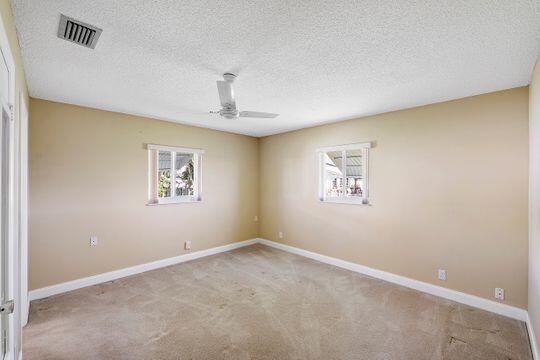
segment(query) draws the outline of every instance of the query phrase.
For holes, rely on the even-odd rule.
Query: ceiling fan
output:
[[[210,111],[210,113],[216,113],[228,119],[239,118],[237,117],[258,118],[275,118],[280,114],[250,111],[237,111],[234,93],[232,85],[237,75],[230,73],[226,73],[223,75],[224,81],[217,81],[218,92],[222,109],[218,111]]]

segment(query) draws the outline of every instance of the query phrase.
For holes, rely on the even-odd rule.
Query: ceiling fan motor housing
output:
[[[223,76],[225,81],[231,82],[235,82],[234,81],[236,77],[236,75],[231,73],[224,73]]]
[[[219,114],[224,117],[228,119],[234,119],[239,117],[239,111],[233,108],[223,108],[223,109],[219,111]]]

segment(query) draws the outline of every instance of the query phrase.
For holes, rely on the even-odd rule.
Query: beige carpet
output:
[[[168,359],[396,359],[473,359],[506,360],[531,359],[525,324],[521,322],[462,305],[260,245],[249,247],[107,283],[32,302],[29,323],[23,333],[24,360],[147,359],[151,360]]]

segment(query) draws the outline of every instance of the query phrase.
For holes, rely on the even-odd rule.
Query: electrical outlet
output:
[[[283,232],[280,231],[278,234],[279,239],[283,239]]]
[[[254,222],[257,222],[258,221],[258,217],[256,214],[254,217]]]
[[[94,236],[94,235],[90,237],[90,245],[91,247],[96,246],[97,246],[98,242],[98,240],[97,236]]]
[[[186,250],[191,250],[191,241],[185,241],[184,248]]]
[[[500,300],[504,300],[504,289],[502,288],[495,288],[495,298]]]
[[[441,280],[445,281],[446,279],[446,270],[442,269],[438,269],[438,279]]]

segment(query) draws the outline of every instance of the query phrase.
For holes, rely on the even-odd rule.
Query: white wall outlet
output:
[[[500,300],[504,300],[504,289],[502,288],[495,288],[495,298]]]
[[[280,231],[279,233],[278,231],[278,235],[279,239],[283,239],[283,232]]]
[[[258,221],[258,217],[256,214],[254,217],[254,222],[257,222]]]
[[[191,246],[192,242],[190,241],[185,241],[184,248],[186,250],[191,250]]]
[[[90,245],[91,247],[96,246],[97,246],[98,242],[98,240],[97,236],[93,235],[94,236],[90,236]]]
[[[438,279],[441,280],[445,281],[446,279],[446,270],[442,269],[438,269]]]

